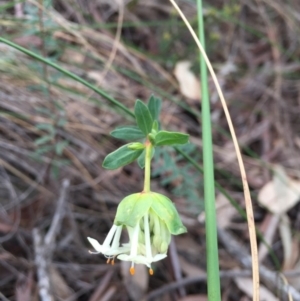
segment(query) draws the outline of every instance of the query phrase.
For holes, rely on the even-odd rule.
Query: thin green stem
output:
[[[151,169],[151,155],[153,146],[152,145],[150,142],[146,142],[145,155],[145,167],[144,184],[144,188],[143,192],[150,192],[150,187]]]
[[[202,93],[202,127],[203,151],[204,183],[204,192],[206,221],[206,245],[207,267],[207,279],[208,301],[221,301],[220,286],[219,261],[218,251],[217,230],[215,202],[214,170],[211,126],[210,107],[209,94],[208,90],[207,69],[204,57],[200,54],[201,85]],[[202,0],[197,0],[198,22],[199,38],[204,50],[205,48],[205,40],[203,19]]]

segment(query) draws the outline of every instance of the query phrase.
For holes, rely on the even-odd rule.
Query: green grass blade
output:
[[[0,42],[9,45],[9,46],[18,50],[35,59],[48,65],[61,72],[65,75],[79,82],[85,86],[89,88],[109,101],[119,108],[126,112],[127,113],[134,118],[134,114],[129,109],[119,102],[107,94],[107,93],[86,81],[73,73],[65,69],[45,58],[33,52],[14,43],[6,39],[0,37]]]
[[[204,183],[204,192],[206,221],[206,245],[207,267],[207,292],[209,301],[221,301],[220,286],[219,261],[218,251],[217,228],[215,204],[214,166],[213,158],[212,137],[211,127],[210,106],[207,75],[207,67],[204,58],[200,53],[201,88],[202,90],[202,128],[203,150]],[[197,0],[198,22],[199,38],[205,50],[205,42],[202,5],[202,0]]]

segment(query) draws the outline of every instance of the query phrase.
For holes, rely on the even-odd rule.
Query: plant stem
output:
[[[206,221],[206,245],[207,267],[207,281],[208,301],[221,301],[220,288],[219,261],[218,252],[217,229],[216,216],[215,201],[214,168],[212,144],[211,122],[210,113],[210,105],[207,75],[207,69],[204,57],[200,54],[201,85],[202,93],[202,127],[203,151],[204,183],[204,192]],[[203,19],[202,0],[197,0],[198,24],[199,38],[204,49],[205,49],[205,40]]]
[[[144,184],[144,188],[143,192],[150,192],[150,186],[151,168],[151,155],[153,146],[152,145],[149,141],[146,142],[145,155],[145,167]]]

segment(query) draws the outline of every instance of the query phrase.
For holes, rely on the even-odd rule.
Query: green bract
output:
[[[152,192],[146,193],[142,192],[140,193],[136,193],[128,196],[122,200],[118,207],[116,216],[114,222],[117,225],[123,225],[131,227],[134,227],[145,214],[150,210],[152,214],[154,213],[167,225],[168,230],[171,234],[176,235],[186,232],[186,229],[183,225],[181,221],[178,213],[173,203],[170,199],[163,195],[158,193]]]

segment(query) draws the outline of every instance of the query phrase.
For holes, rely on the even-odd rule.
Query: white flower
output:
[[[130,250],[130,245],[128,244],[124,244],[121,248],[120,245],[120,239],[122,230],[122,226],[119,226],[113,225],[106,237],[102,245],[96,240],[92,238],[88,237],[89,241],[96,251],[97,252],[90,252],[96,254],[102,253],[105,257],[109,258],[108,259],[108,264],[110,261],[111,258],[112,260],[112,264],[114,263],[113,258],[114,260],[114,257],[120,254],[129,252]]]
[[[93,238],[88,237],[88,239],[98,253],[101,253],[108,258],[108,264],[112,258],[112,265],[116,256],[119,260],[131,261],[130,273],[133,275],[135,273],[134,264],[145,264],[149,269],[150,276],[154,273],[151,267],[151,263],[161,260],[165,258],[171,239],[171,235],[176,235],[187,232],[181,221],[178,213],[172,201],[163,195],[152,192],[142,192],[128,196],[122,200],[118,207],[114,223],[102,245]],[[120,240],[122,229],[125,225],[129,236],[129,243],[120,245]]]
[[[158,254],[152,255],[152,251],[156,252],[155,247],[151,244],[151,240],[149,224],[149,216],[148,211],[141,220],[144,230],[142,232],[139,221],[134,228],[130,227],[127,227],[128,232],[130,239],[130,255],[124,254],[118,255],[118,259],[125,261],[130,261],[132,262],[130,270],[131,275],[135,274],[134,264],[145,264],[149,269],[150,275],[153,275],[153,271],[151,267],[151,263],[164,259],[168,255],[164,254]]]

